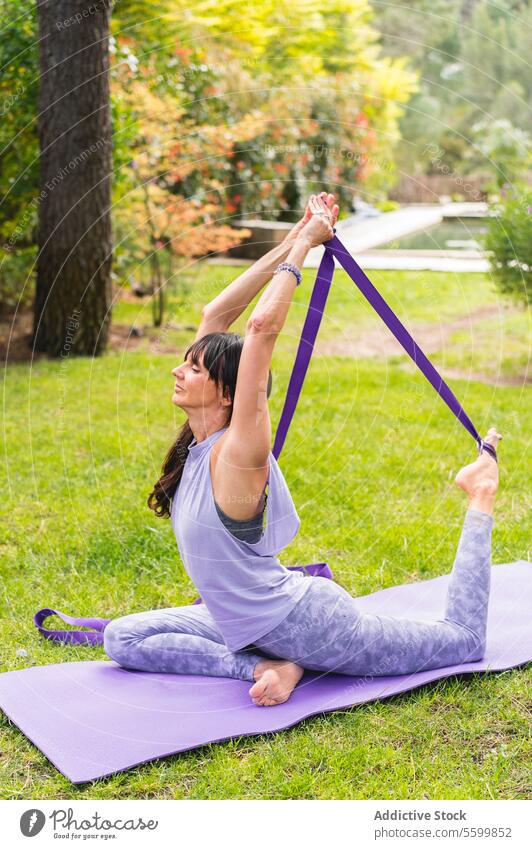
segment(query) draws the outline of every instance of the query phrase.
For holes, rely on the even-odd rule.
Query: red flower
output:
[[[174,53],[178,56],[185,60],[193,53],[192,49],[188,47],[176,47]]]

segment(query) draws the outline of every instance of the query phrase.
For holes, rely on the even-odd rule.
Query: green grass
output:
[[[169,522],[156,519],[145,502],[182,413],[171,405],[173,355],[154,354],[145,347],[124,355],[113,351],[100,358],[13,365],[4,374],[3,534],[0,540],[3,599],[1,672],[49,663],[106,658],[103,649],[55,645],[41,638],[31,622],[34,611],[54,605],[69,613],[113,618],[130,612],[190,603],[197,594],[182,565]],[[531,790],[529,726],[530,668],[452,678],[382,701],[311,718],[284,732],[222,742],[153,762],[87,786],[73,787],[5,716],[1,714],[0,797],[24,799],[169,798],[413,798],[527,798]],[[300,534],[281,554],[285,565],[328,560],[336,580],[355,596],[397,584],[435,577],[450,571],[464,513],[464,497],[451,483],[458,468],[476,455],[472,441],[420,375],[404,366],[404,359],[372,360],[315,356],[310,365],[305,390],[280,461],[302,521]],[[495,422],[506,436],[501,448],[502,478],[493,539],[493,562],[530,559],[530,483],[526,455],[532,423],[531,407],[525,388],[453,379],[452,387],[481,430]],[[498,298],[481,275],[411,275],[373,272],[372,277],[405,318],[425,324],[462,315]],[[274,389],[270,402],[272,423],[278,421],[312,273],[306,271],[307,291],[300,291],[273,359]],[[373,326],[374,319],[348,280],[339,273],[319,338],[343,324]],[[173,319],[184,324],[197,322],[201,305],[242,269],[202,267],[187,304]],[[521,343],[509,342],[506,368],[518,374],[526,329]],[[139,322],[138,307],[122,303],[115,312],[116,321]],[[446,344],[458,369],[472,369],[464,347]],[[194,334],[176,330],[176,344],[186,345]]]
[[[514,378],[516,383],[520,383],[529,366],[532,336],[531,312],[518,309],[503,309],[491,318],[478,320],[472,328],[459,330],[451,334],[443,351],[436,354],[435,361],[442,366],[449,368],[455,367],[473,372],[480,371],[495,383],[500,381]]]
[[[498,384],[507,380],[518,382],[526,374],[532,340],[531,313],[501,297],[489,275],[430,272],[383,271],[373,270],[367,274],[415,338],[418,332],[422,348],[424,336],[419,332],[432,328],[431,348],[433,361],[443,368],[463,370],[463,377],[477,374]],[[318,344],[341,340],[347,351],[357,353],[356,343],[376,329],[383,333],[383,324],[345,272],[337,268],[318,338]],[[166,320],[179,325],[198,325],[202,306],[243,271],[243,267],[200,265],[187,270],[182,283],[184,293],[169,292]],[[288,357],[293,356],[305,316],[316,270],[304,269],[302,286],[297,290],[281,337],[277,344],[277,352]],[[149,328],[152,320],[150,302],[146,299],[133,303],[120,301],[113,310],[114,322]],[[184,348],[191,340],[191,330],[175,329],[167,326],[154,333],[166,344]],[[246,319],[253,308],[252,303],[231,329],[243,333]],[[141,349],[147,349],[148,338],[141,341]]]

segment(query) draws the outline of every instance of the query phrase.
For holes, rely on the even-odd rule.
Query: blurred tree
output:
[[[184,119],[184,111],[166,89],[158,90],[154,68],[149,65],[143,67],[132,61],[125,63],[120,61],[120,51],[116,51],[112,72],[114,94],[128,123],[128,152],[133,158],[128,162],[115,186],[115,223],[117,239],[116,260],[121,273],[136,274],[146,263],[150,271],[148,289],[152,295],[154,326],[161,326],[164,315],[166,286],[178,270],[173,259],[184,261],[221,251],[237,244],[250,234],[248,230],[235,230],[216,219],[223,213],[221,200],[216,195],[211,162],[226,162],[236,138],[256,135],[256,123],[262,116],[250,116],[228,132],[220,133],[219,127],[190,125]],[[204,190],[186,198],[175,189],[191,174],[197,172],[205,174]]]
[[[150,44],[149,57],[157,62],[159,84],[178,96],[185,109],[183,117],[214,123],[226,131],[252,110],[261,110],[264,119],[258,136],[237,142],[223,177],[228,188],[227,213],[294,220],[301,212],[302,196],[326,183],[339,194],[340,203],[349,208],[354,189],[365,180],[368,190],[384,195],[393,178],[393,148],[399,137],[398,119],[415,86],[415,75],[405,69],[405,60],[379,57],[378,33],[372,26],[373,13],[368,0],[333,0],[325,6],[315,0],[266,0],[249,8],[234,0],[200,0],[192,8],[182,0],[125,0],[115,10],[116,37],[138,38],[138,57],[141,64],[146,60],[145,44]],[[178,189],[186,196],[196,193],[205,176],[191,171]]]
[[[430,152],[436,144],[444,153],[443,164],[456,174],[487,173],[497,168],[484,157],[480,148],[472,149],[478,139],[470,130],[480,122],[504,119],[519,131],[532,135],[532,115],[529,105],[532,98],[532,79],[527,61],[532,23],[532,5],[526,0],[500,0],[496,3],[486,0],[398,0],[393,4],[372,0],[375,11],[375,25],[380,29],[382,46],[386,55],[409,55],[411,66],[420,73],[419,91],[411,100],[400,124],[403,141],[398,147],[399,166],[408,173],[421,172],[430,173],[432,166]]]
[[[40,83],[38,111],[40,157],[39,252],[34,317],[33,344],[36,350],[55,356],[75,354],[96,355],[105,349],[110,319],[111,293],[111,257],[112,251],[110,205],[111,195],[112,139],[109,102],[108,43],[111,0],[99,0],[88,13],[86,0],[38,0],[40,64]],[[72,323],[73,314],[79,325],[73,335],[66,328]],[[66,354],[65,349],[67,335],[69,340]]]
[[[362,185],[381,198],[394,178],[393,150],[399,137],[398,121],[416,83],[401,57],[382,57],[369,0],[333,0],[326,6],[314,0],[266,0],[249,8],[234,0],[199,0],[192,8],[183,0],[122,0],[114,4],[109,42],[113,141],[113,219],[115,235],[113,274],[126,279],[136,263],[145,262],[157,277],[152,242],[164,244],[165,278],[174,259],[201,256],[239,238],[228,226],[233,218],[250,215],[289,220],[299,217],[305,194],[327,186],[336,191],[343,209],[348,211],[353,193]],[[59,98],[41,120],[41,132],[52,144],[42,165],[55,178],[53,190],[41,195],[38,182],[35,90],[16,88],[24,72],[38,80],[35,10],[44,11],[51,3],[32,4],[31,0],[0,0],[13,32],[13,48],[3,48],[8,70],[1,93],[29,113],[22,132],[22,109],[10,111],[5,127],[10,159],[0,159],[0,168],[14,177],[9,196],[13,207],[0,223],[10,265],[26,243],[31,264],[38,205],[52,210],[58,224],[57,263],[78,240],[79,232],[67,230],[81,221],[73,211],[59,224],[59,196],[85,210],[97,191],[95,182],[79,196],[77,180],[100,161],[101,188],[107,183],[108,163],[101,163],[106,144],[92,152],[86,164],[54,155],[66,143],[83,152],[82,128],[91,124],[83,103],[85,87],[70,70],[77,47],[80,69],[88,53],[80,35],[94,24],[93,6],[68,6],[68,17],[62,17],[63,6],[55,4],[49,39],[53,46],[43,44],[43,54],[65,50],[61,69],[43,75],[42,97],[52,98],[56,79]],[[50,280],[39,290],[39,309],[54,303],[59,281],[69,272],[66,264],[53,287]],[[61,130],[54,121],[65,105],[70,112],[71,130],[63,114]],[[78,91],[67,99],[68,79],[73,80]],[[62,310],[51,306],[59,321],[57,333],[61,335]],[[39,266],[42,281],[47,273],[44,253]],[[74,274],[77,281],[88,272],[86,264]],[[96,228],[85,226],[87,245]],[[19,8],[23,9],[25,27],[20,26]],[[105,345],[105,324],[98,344]]]

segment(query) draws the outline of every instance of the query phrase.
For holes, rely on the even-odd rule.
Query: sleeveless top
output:
[[[199,443],[195,438],[188,447],[188,453],[181,478],[171,503],[171,520],[184,567],[217,625],[228,648],[235,652],[263,636],[284,620],[309,588],[311,581],[300,572],[287,570],[276,555],[298,535],[300,520],[284,477],[272,452],[269,456],[269,495],[266,506],[266,525],[258,542],[253,543],[238,539],[224,526],[216,508],[210,471],[210,449],[228,428],[223,427]]]

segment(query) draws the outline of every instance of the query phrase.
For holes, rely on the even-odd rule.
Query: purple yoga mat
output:
[[[112,661],[99,660],[58,663],[0,674],[0,705],[6,714],[70,781],[79,785],[156,759],[228,738],[283,730],[310,716],[344,708],[397,694],[454,674],[506,670],[532,660],[532,563],[520,561],[492,567],[486,655],[483,660],[409,675],[378,677],[357,677],[307,671],[287,702],[270,708],[253,705],[248,694],[251,682],[225,678],[127,671]],[[442,618],[449,574],[425,581],[392,587],[356,599],[361,611],[422,619]],[[57,646],[58,656],[69,652]]]

